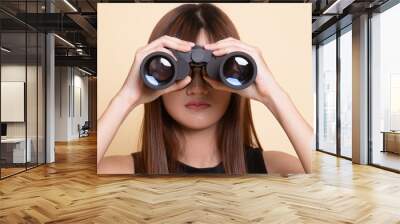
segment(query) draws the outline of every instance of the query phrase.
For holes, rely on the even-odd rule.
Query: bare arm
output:
[[[108,105],[106,109],[98,120],[97,141],[97,162],[98,172],[103,174],[106,173],[133,173],[133,160],[130,155],[122,156],[113,156],[105,157],[108,148],[122,123],[130,112],[138,105],[146,103],[154,100],[163,94],[184,88],[191,80],[190,75],[184,79],[177,82],[165,89],[155,91],[146,87],[140,79],[139,72],[141,62],[146,55],[156,51],[161,51],[169,54],[175,58],[175,57],[169,49],[173,49],[181,51],[190,51],[194,44],[174,37],[166,36],[162,36],[141,48],[136,52],[134,61],[123,85],[119,91],[114,97]]]
[[[126,102],[130,102],[122,93],[118,93],[112,100],[109,104],[104,112],[98,121],[97,140],[97,163],[98,165],[103,158],[107,150],[119,128],[126,117],[129,113],[136,105],[130,105]]]
[[[288,95],[276,84],[276,89],[269,99],[262,102],[269,108],[269,109],[280,124],[284,130],[287,135],[297,154],[305,173],[311,173],[312,153],[312,146],[313,132],[312,128],[304,119],[298,111]],[[275,153],[271,153],[271,157],[278,156],[282,156],[278,158],[290,158],[288,157],[284,157],[280,154]],[[290,166],[290,163],[286,161],[287,162],[282,163]]]

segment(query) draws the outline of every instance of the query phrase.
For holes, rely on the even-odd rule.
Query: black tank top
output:
[[[262,150],[258,148],[254,148],[248,147],[245,151],[245,164],[246,162],[247,173],[267,173],[263,157]],[[217,173],[225,173],[224,167],[222,161],[216,166],[212,167],[200,168],[193,167],[189,165],[183,163],[177,160],[177,166],[179,166],[179,173],[190,174],[194,174]],[[141,173],[141,168],[138,164],[142,161],[139,161],[137,155],[141,152],[132,153],[133,158],[135,167],[136,175]]]

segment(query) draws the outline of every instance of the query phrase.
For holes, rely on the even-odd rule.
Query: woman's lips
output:
[[[193,110],[200,110],[205,109],[211,106],[207,103],[203,101],[191,101],[186,104],[185,105],[186,108]]]

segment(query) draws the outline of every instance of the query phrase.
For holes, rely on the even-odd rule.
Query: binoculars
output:
[[[143,60],[140,67],[140,75],[145,85],[152,89],[158,90],[163,89],[168,87],[178,80],[182,80],[188,75],[190,75],[192,68],[199,67],[206,70],[206,75],[215,80],[219,80],[227,86],[234,89],[244,89],[253,83],[256,77],[257,71],[256,63],[250,55],[240,51],[233,52],[225,55],[216,57],[211,52],[196,44],[189,52],[183,52],[170,49],[176,58],[176,61],[170,54],[160,51],[154,52],[146,56]]]

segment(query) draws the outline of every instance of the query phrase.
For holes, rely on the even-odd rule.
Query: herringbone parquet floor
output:
[[[67,144],[56,144],[56,163],[39,167],[21,174],[0,181],[0,223],[210,223],[380,223],[400,223],[400,175],[368,166],[352,165],[350,161],[336,158],[316,151],[313,163],[315,173],[308,175],[299,175],[287,177],[270,176],[222,177],[163,177],[155,178],[124,176],[96,176],[96,144],[94,136]]]

